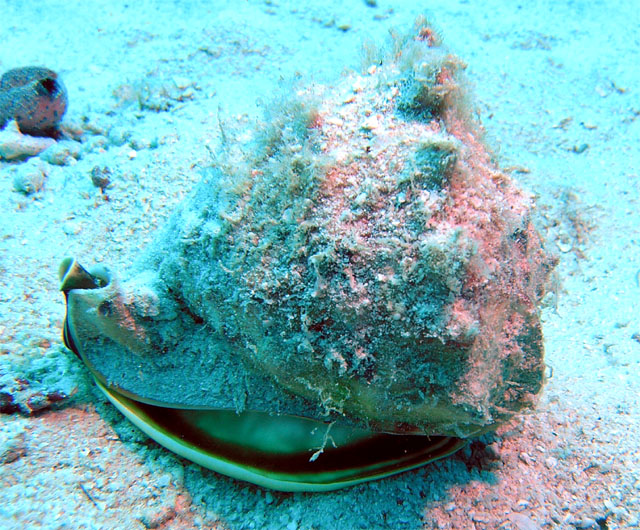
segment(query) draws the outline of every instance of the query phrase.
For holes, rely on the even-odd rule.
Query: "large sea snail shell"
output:
[[[327,91],[314,86],[266,115],[268,123],[244,144],[230,144],[225,134],[216,165],[203,170],[203,179],[128,275],[111,275],[100,269],[85,270],[70,258],[61,265],[62,288],[67,300],[64,341],[87,365],[110,400],[147,433],[174,451],[224,473],[282,490],[331,489],[398,472],[449,454],[463,445],[462,440],[493,429],[535,403],[544,381],[543,345],[539,309],[552,264],[530,219],[530,199],[493,163],[465,106],[457,78],[462,63],[444,51],[421,19],[412,35],[398,40],[392,54],[379,60],[366,76],[348,79]]]
[[[99,388],[114,406],[139,428],[161,445],[181,456],[219,473],[281,491],[328,491],[395,474],[450,455],[465,445],[465,441],[454,437],[402,435],[369,431],[361,428],[294,415],[245,410],[239,413],[232,409],[192,408],[177,408],[171,405],[153,402],[110,385],[106,377],[95,369],[82,352],[81,341],[74,333],[78,302],[84,298],[92,296],[94,302],[100,298],[94,294],[108,287],[111,279],[107,270],[101,267],[87,271],[73,259],[67,258],[60,265],[61,288],[67,300],[67,312],[63,332],[64,344],[88,365]]]

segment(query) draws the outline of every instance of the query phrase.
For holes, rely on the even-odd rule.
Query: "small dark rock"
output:
[[[98,188],[104,193],[105,189],[111,184],[111,170],[107,167],[103,167],[95,166],[91,171],[91,179],[94,186]]]
[[[0,392],[0,413],[8,414],[12,414],[19,411],[19,406],[15,403],[12,395],[6,392]]]

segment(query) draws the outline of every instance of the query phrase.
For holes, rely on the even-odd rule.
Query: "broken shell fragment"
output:
[[[108,283],[93,281],[69,259],[62,268],[67,307],[65,342],[89,367],[105,394],[125,415],[161,444],[192,460],[232,476],[282,490],[331,489],[395,473],[452,453],[464,444],[464,439],[495,429],[523,409],[533,407],[544,382],[543,347],[539,307],[552,264],[531,221],[531,198],[493,163],[465,106],[460,87],[461,64],[431,38],[422,21],[371,74],[360,79],[360,90],[354,93],[350,78],[328,91],[314,86],[298,93],[283,107],[267,111],[266,122],[245,145],[224,144],[218,160],[157,239],[126,275],[110,275]],[[375,134],[362,126],[372,108],[377,118]],[[277,436],[287,432],[300,443],[284,449]],[[267,455],[256,467],[255,452]],[[363,453],[361,461],[346,455]]]

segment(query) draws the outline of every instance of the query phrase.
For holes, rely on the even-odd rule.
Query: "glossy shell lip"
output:
[[[462,439],[446,436],[432,436],[382,433],[351,426],[293,415],[248,410],[240,413],[225,409],[174,407],[166,403],[152,402],[113,386],[83,355],[83,346],[74,333],[73,322],[68,313],[64,320],[63,337],[66,346],[84,362],[94,376],[97,386],[120,412],[156,442],[175,453],[204,467],[228,476],[280,491],[329,491],[397,474],[450,455],[467,443]],[[60,265],[59,276],[69,312],[69,296],[72,290],[89,290],[102,288],[110,282],[110,274],[103,268],[85,269],[73,259],[67,258]]]
[[[200,411],[172,409],[143,404],[129,399],[107,388],[98,381],[98,386],[107,397],[127,418],[156,442],[175,453],[204,467],[228,476],[264,487],[286,492],[299,491],[318,492],[334,490],[400,473],[450,455],[465,445],[465,441],[456,438],[366,433],[366,431],[333,433],[330,425],[303,418],[271,416],[265,413],[243,413],[238,415],[231,411]],[[333,435],[343,438],[342,443],[333,444]]]

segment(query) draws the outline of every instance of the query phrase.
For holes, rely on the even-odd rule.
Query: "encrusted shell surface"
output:
[[[70,290],[68,319],[87,362],[106,384],[152,403],[288,413],[344,422],[388,432],[418,432],[466,437],[495,427],[523,408],[533,406],[544,381],[543,343],[538,308],[552,264],[530,219],[531,198],[494,164],[465,105],[460,83],[461,63],[440,47],[422,27],[364,75],[347,77],[335,88],[310,87],[276,104],[247,144],[224,143],[217,164],[204,170],[202,182],[131,271],[129,280],[113,280],[105,288]]]

